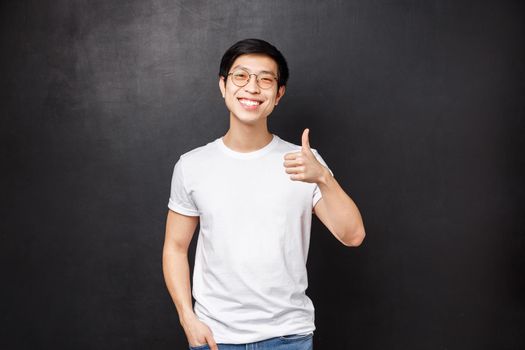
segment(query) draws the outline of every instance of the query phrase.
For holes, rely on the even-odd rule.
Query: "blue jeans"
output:
[[[272,338],[256,342],[243,344],[229,344],[217,343],[219,350],[313,350],[313,332],[306,335],[289,335]],[[190,345],[189,350],[207,350],[211,348],[207,344],[193,347]]]

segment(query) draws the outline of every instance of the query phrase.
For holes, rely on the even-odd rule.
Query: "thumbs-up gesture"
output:
[[[327,169],[316,158],[310,147],[308,135],[309,135],[309,130],[308,128],[303,131],[302,138],[302,144],[301,151],[285,154],[284,159],[284,165],[286,173],[291,174],[290,179],[293,180],[297,180],[310,183],[318,183],[325,176]]]

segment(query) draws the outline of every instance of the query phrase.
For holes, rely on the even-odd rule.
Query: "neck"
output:
[[[257,123],[251,124],[242,123],[234,116],[230,114],[230,128],[224,136],[223,141],[226,146],[231,149],[238,152],[251,152],[262,148],[271,142],[273,136],[268,130],[266,120],[267,119],[261,120]]]

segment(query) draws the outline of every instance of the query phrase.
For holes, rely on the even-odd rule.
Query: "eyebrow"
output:
[[[250,72],[251,72],[251,70],[243,66],[239,65],[236,66],[231,69],[233,70],[239,68],[246,70]],[[277,76],[277,74],[271,71],[263,70],[261,71],[260,71],[256,74],[265,73],[269,73],[275,76]]]

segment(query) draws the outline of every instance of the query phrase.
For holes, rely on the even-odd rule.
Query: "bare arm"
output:
[[[169,292],[176,307],[181,323],[185,317],[191,316],[193,313],[191,294],[189,266],[187,254],[188,248],[196,228],[199,220],[199,216],[186,216],[169,210],[167,217],[165,238],[163,250],[163,271],[166,284]]]
[[[365,231],[363,221],[359,210],[354,202],[341,187],[334,177],[325,168],[324,174],[318,184],[323,197],[317,202],[314,208],[314,212],[317,216],[336,238],[348,247],[356,247],[360,245],[364,239],[365,235]]]
[[[166,285],[178,312],[180,322],[186,334],[189,344],[193,346],[208,344],[212,350],[216,350],[217,346],[213,338],[212,333],[208,326],[201,322],[196,316],[193,310],[192,303],[190,278],[188,256],[188,248],[196,228],[199,221],[199,216],[188,216],[169,210],[167,217],[165,239],[163,249],[163,261],[162,259],[163,272]]]

